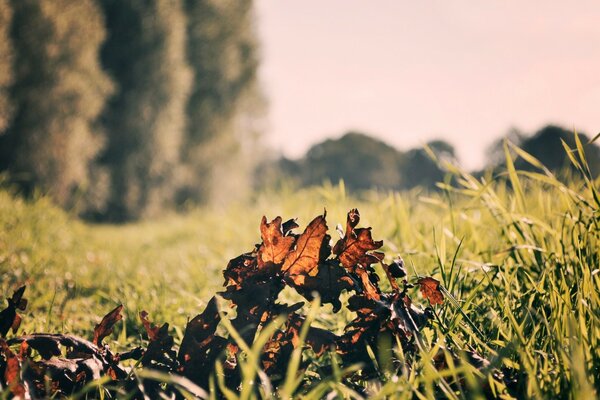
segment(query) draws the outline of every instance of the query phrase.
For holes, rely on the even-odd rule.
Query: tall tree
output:
[[[95,127],[94,123],[112,86],[109,79],[101,70],[98,58],[98,49],[105,35],[101,13],[93,0],[54,0],[50,1],[28,0],[11,0],[14,13],[11,34],[15,53],[14,66],[14,83],[10,93],[15,107],[15,115],[11,126],[3,139],[3,163],[26,191],[36,186],[49,193],[59,204],[68,207],[75,206],[80,194],[89,184],[89,165],[101,147],[102,139]]]
[[[105,215],[114,220],[125,220],[154,214],[172,201],[177,186],[178,168],[185,125],[185,109],[192,75],[185,58],[185,42],[186,28],[184,11],[180,0],[102,0],[101,4],[105,12],[109,36],[102,50],[102,61],[119,86],[118,94],[111,99],[104,118],[109,140],[101,161],[111,169],[112,193]]]
[[[0,136],[7,127],[10,119],[12,108],[9,98],[9,89],[13,79],[13,50],[10,38],[10,29],[12,18],[12,9],[9,0],[0,0]]]
[[[229,197],[233,191],[238,192],[249,183],[250,159],[254,144],[261,129],[260,122],[264,104],[257,82],[258,57],[256,36],[253,24],[253,0],[186,0],[187,28],[188,39],[187,54],[194,76],[191,96],[187,105],[188,124],[184,157],[187,166],[188,184],[181,192],[181,199],[206,200],[224,194]]]

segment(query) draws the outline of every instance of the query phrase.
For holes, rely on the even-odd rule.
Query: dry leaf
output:
[[[106,315],[103,318],[100,323],[95,326],[94,331],[93,343],[100,347],[104,338],[112,333],[114,325],[124,317],[120,314],[123,308],[123,305],[119,305]]]
[[[443,304],[443,295],[440,289],[440,282],[433,278],[429,277],[420,278],[417,282],[420,286],[420,290],[423,296],[429,300],[430,304],[434,305],[439,304]]]
[[[263,242],[258,251],[258,260],[260,265],[268,263],[281,264],[289,252],[295,241],[294,236],[284,236],[284,232],[282,229],[282,218],[278,216],[268,224],[266,217],[263,216],[260,227],[261,237]]]

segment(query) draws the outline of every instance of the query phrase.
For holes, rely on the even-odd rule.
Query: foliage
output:
[[[370,228],[357,228],[360,217],[357,209],[348,212],[346,231],[331,250],[325,215],[316,217],[301,234],[292,233],[298,226],[293,219],[283,223],[280,216],[268,223],[264,216],[260,227],[262,242],[251,251],[231,260],[224,271],[226,290],[218,294],[229,301],[237,316],[229,320],[218,307],[219,297],[212,297],[203,313],[189,321],[178,352],[172,348],[174,341],[168,332],[168,324],[158,327],[150,323],[147,312],[141,311],[140,318],[150,342],[146,348],[138,347],[127,352],[114,354],[102,341],[113,332],[114,325],[123,318],[121,304],[110,312],[95,326],[92,343],[71,335],[30,334],[0,341],[4,362],[0,362],[0,370],[5,370],[4,384],[13,395],[28,398],[68,395],[83,390],[85,386],[105,376],[110,378],[114,389],[108,393],[129,393],[142,398],[173,394],[173,387],[165,388],[156,383],[140,383],[119,364],[122,360],[135,359],[141,367],[183,376],[205,390],[209,389],[213,365],[223,369],[227,389],[259,394],[252,385],[244,364],[250,360],[263,371],[273,389],[289,391],[286,375],[288,363],[295,352],[299,358],[308,349],[318,356],[329,350],[340,355],[341,367],[349,370],[359,363],[363,365],[362,370],[343,380],[353,387],[377,375],[377,365],[382,358],[373,359],[369,352],[385,337],[400,345],[401,359],[388,355],[387,359],[399,368],[422,347],[421,331],[432,314],[414,306],[406,291],[410,286],[404,278],[402,291],[396,279],[407,277],[402,259],[394,261],[394,268],[383,262],[384,254],[376,251],[384,242],[372,240]],[[343,290],[356,292],[348,300],[348,309],[358,313],[339,336],[320,328],[305,326],[308,318],[296,312],[304,303],[287,304],[278,300],[279,294],[287,285],[309,300],[319,297],[332,304],[334,313],[341,309],[340,297]],[[9,329],[16,333],[22,320],[16,309],[25,310],[27,301],[23,296],[26,286],[21,286],[8,301],[8,307],[0,313],[0,336],[6,337]],[[438,281],[429,276],[418,280],[424,295],[433,304],[443,304],[443,298]],[[393,291],[383,294],[378,285],[379,277],[372,266],[381,263]],[[295,384],[294,392],[309,390],[316,378],[305,378]],[[319,380],[327,379],[332,366],[320,362]],[[217,331],[220,322],[230,330],[229,338],[218,335]],[[10,349],[10,345],[20,345],[18,356]],[[312,363],[304,362],[301,369],[309,369]],[[391,346],[385,352],[392,352],[395,346]],[[61,346],[67,349],[65,358]]]
[[[477,398],[482,396],[511,398],[594,398],[599,391],[600,287],[598,248],[600,240],[597,182],[587,173],[579,140],[568,154],[583,180],[564,183],[532,157],[508,143],[505,150],[536,167],[535,171],[517,171],[511,158],[501,179],[476,178],[447,164],[455,178],[453,186],[441,184],[442,193],[420,198],[416,193],[371,193],[360,199],[346,195],[343,186],[269,192],[257,195],[251,203],[232,204],[223,209],[201,209],[188,215],[123,226],[88,226],[71,220],[43,198],[29,203],[0,191],[0,284],[6,297],[26,282],[29,306],[22,314],[21,332],[62,331],[82,335],[101,320],[95,316],[124,303],[123,320],[114,325],[114,335],[104,340],[116,354],[148,343],[145,331],[137,322],[139,311],[147,310],[154,320],[174,322],[166,329],[180,349],[187,316],[207,301],[222,282],[218,269],[211,267],[241,252],[257,233],[256,223],[264,210],[285,216],[299,209],[301,220],[308,221],[309,212],[327,205],[328,220],[341,221],[348,206],[357,205],[385,243],[381,249],[392,256],[383,260],[398,278],[404,274],[400,264],[393,263],[396,254],[403,255],[413,283],[427,275],[439,282],[444,304],[433,306],[433,318],[422,331],[424,351],[418,351],[410,367],[395,368],[378,349],[390,349],[384,338],[369,353],[378,375],[353,386],[347,379],[359,371],[339,367],[340,359],[327,353],[318,356],[307,349],[303,358],[293,351],[283,385],[276,394],[256,360],[260,360],[262,345],[249,349],[241,363],[245,376],[261,396],[295,394],[297,380],[315,378],[320,363],[332,363],[326,378],[305,390],[304,398],[334,397],[359,399],[365,391],[370,398]],[[359,316],[347,310],[348,295],[342,295],[340,311],[333,313],[333,305],[298,309],[312,322],[302,326],[321,328],[343,337],[346,325]],[[256,392],[227,392],[227,382],[216,379],[212,391],[231,398],[256,396]],[[140,380],[160,380],[184,389],[173,377],[147,371],[141,373]],[[490,362],[488,367],[474,368],[475,360],[460,350],[471,348]],[[288,287],[278,296],[290,305],[304,299]],[[105,380],[86,388],[92,397],[108,386]],[[406,289],[415,304],[421,303],[417,287]],[[377,282],[382,292],[394,292],[388,280]],[[227,337],[237,331],[217,328],[217,336]],[[280,326],[265,329],[264,344]],[[225,309],[222,314],[235,319],[235,309]],[[214,367],[217,379],[227,370]],[[374,270],[381,276],[386,273],[377,265]],[[301,370],[306,361],[316,367]],[[402,353],[394,351],[393,356],[402,359]],[[427,280],[426,288],[437,283]],[[281,252],[271,251],[273,259]]]
[[[179,166],[181,149],[184,145],[185,111],[191,80],[191,71],[187,63],[185,51],[186,35],[186,21],[184,11],[179,1],[163,0],[144,1],[134,0],[101,0],[106,18],[108,37],[102,48],[102,61],[105,68],[114,78],[119,87],[117,95],[110,100],[104,118],[108,140],[107,146],[100,162],[108,168],[111,174],[110,196],[105,209],[97,210],[101,217],[119,221],[155,214],[174,202],[174,194],[178,186],[176,177]]]
[[[10,35],[10,29],[12,18],[12,9],[10,4],[10,0],[0,0],[0,135],[2,135],[7,127],[11,118],[12,108],[9,97],[9,89],[13,82],[13,62],[14,50],[9,39]]]
[[[27,193],[37,188],[49,193],[60,206],[75,208],[83,192],[91,182],[90,165],[102,146],[102,136],[95,123],[112,88],[109,78],[101,69],[97,57],[98,49],[105,36],[102,15],[94,0],[85,0],[74,3],[68,0],[41,2],[34,0],[12,1],[13,11],[11,37],[14,53],[14,77],[10,92],[10,100],[14,110],[14,116],[8,130],[0,139],[0,168],[9,170],[14,181],[18,182]]]
[[[183,171],[186,175],[185,181],[178,193],[178,203],[206,201],[212,199],[220,202],[230,200],[233,193],[239,194],[249,187],[249,176],[256,158],[257,136],[262,128],[259,123],[264,110],[264,100],[257,83],[257,74],[259,61],[252,0],[184,0],[187,21],[187,57],[193,72],[193,79],[190,96],[186,106],[187,126],[183,151]]]
[[[268,164],[260,167],[257,178],[258,185],[273,181],[279,173],[287,179],[295,179],[301,186],[319,185],[326,181],[335,182],[343,179],[348,189],[353,191],[373,189],[394,190],[407,190],[419,186],[434,190],[436,182],[443,180],[445,173],[428,153],[427,148],[436,155],[451,160],[455,160],[454,148],[448,143],[441,140],[435,140],[426,144],[425,148],[416,148],[403,152],[396,149],[383,142],[365,134],[356,132],[350,132],[337,139],[329,139],[310,148],[304,157],[299,160],[280,159],[275,164],[275,171],[269,170]]]
[[[227,199],[244,192],[256,153],[257,139],[262,129],[259,123],[264,104],[258,86],[256,73],[258,64],[257,43],[253,25],[253,1],[117,0],[52,1],[0,0],[0,168],[23,193],[32,197],[37,190],[52,197],[57,204],[90,220],[125,221],[158,214],[184,204]]]
[[[562,143],[572,148],[576,147],[576,140],[573,132],[556,125],[547,125],[530,136],[515,130],[509,134],[509,139],[516,145],[536,158],[546,167],[555,174],[567,174],[567,180],[570,174],[577,173],[577,169],[569,160]],[[600,147],[591,142],[587,135],[580,133],[580,140],[584,143],[585,153],[587,164],[593,176],[598,176],[600,172]],[[488,151],[491,162],[488,166],[494,168],[499,168],[505,166],[505,161],[503,145],[504,140],[499,138]],[[532,171],[536,168],[522,159],[517,159],[514,166],[519,169]]]

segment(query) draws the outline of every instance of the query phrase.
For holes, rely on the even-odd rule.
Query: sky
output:
[[[357,130],[374,136],[402,150],[421,145],[432,139],[442,138],[455,146],[463,166],[476,169],[485,163],[485,148],[514,127],[531,134],[549,122],[594,135],[600,131],[600,0],[559,1],[375,0],[257,0],[257,27],[261,43],[262,64],[259,75],[269,103],[267,143],[278,152],[292,158],[301,157],[309,147],[328,138],[339,137],[349,130]]]

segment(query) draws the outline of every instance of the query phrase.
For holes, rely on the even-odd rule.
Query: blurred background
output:
[[[600,172],[600,149],[590,141],[600,129],[600,5],[597,1],[528,3],[486,2],[432,2],[330,0],[326,1],[234,0],[0,0],[0,183],[26,196],[45,193],[62,207],[90,221],[125,222],[204,204],[221,204],[253,195],[255,191],[283,185],[296,187],[343,181],[349,190],[434,190],[446,173],[433,158],[452,162],[480,175],[501,170],[504,161],[503,138],[508,138],[541,160],[551,169],[559,172],[568,164],[561,140],[572,147],[574,130],[583,135],[592,174]]]

